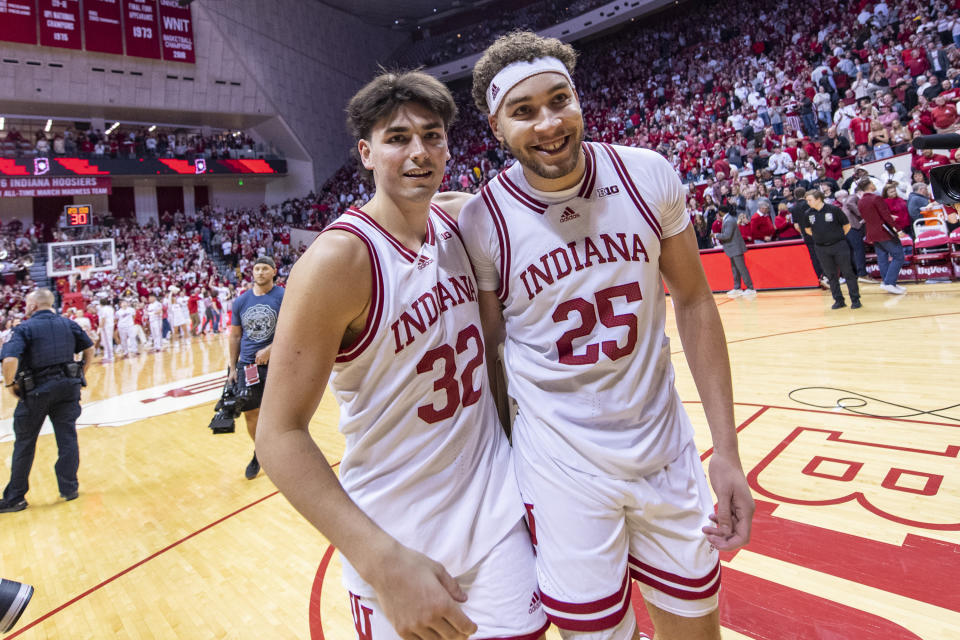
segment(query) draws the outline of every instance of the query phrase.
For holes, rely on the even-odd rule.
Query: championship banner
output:
[[[111,177],[49,177],[47,178],[0,178],[0,197],[30,197],[110,195],[112,191]]]
[[[193,40],[191,11],[189,6],[180,6],[179,0],[159,0],[159,13],[161,32],[161,46],[163,60],[190,63],[195,63],[194,41]]]
[[[36,9],[36,0],[0,0],[0,41],[5,41],[32,44],[37,44]]]
[[[81,50],[81,38],[80,5],[79,0],[39,0],[40,28],[40,45],[71,49]]]
[[[123,32],[122,28],[120,0],[84,0],[83,7],[83,23],[86,51],[123,55]]]
[[[156,0],[123,0],[124,29],[127,55],[132,56],[156,59],[161,59],[159,32],[157,22],[157,9]]]

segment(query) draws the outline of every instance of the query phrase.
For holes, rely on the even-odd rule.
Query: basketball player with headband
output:
[[[721,575],[717,549],[733,550],[748,542],[754,505],[740,462],[734,419],[729,361],[718,311],[701,266],[695,236],[685,211],[686,190],[669,163],[653,151],[583,141],[584,124],[572,74],[577,56],[571,46],[527,32],[515,32],[499,38],[479,59],[473,71],[473,97],[498,140],[519,160],[488,183],[462,210],[459,223],[476,272],[489,363],[502,341],[509,393],[519,406],[512,432],[517,476],[537,554],[538,575],[544,609],[564,638],[622,640],[639,637],[629,598],[631,578],[638,582],[660,640],[702,640],[720,638],[717,606]],[[709,465],[710,481],[719,503],[715,514],[690,423],[676,390],[665,323],[664,280],[669,287],[680,337],[708,420],[714,448]]]
[[[351,100],[346,111],[362,166],[373,173],[376,193],[363,207],[350,209],[323,231],[292,269],[276,333],[255,447],[265,470],[291,503],[342,552],[344,581],[358,634],[363,640],[483,638],[536,640],[549,626],[540,605],[534,558],[506,437],[500,427],[487,380],[474,276],[455,217],[466,196],[431,204],[449,158],[446,133],[457,112],[452,96],[442,83],[420,72],[379,75]],[[328,384],[340,406],[340,430],[347,440],[338,480],[307,428]]]

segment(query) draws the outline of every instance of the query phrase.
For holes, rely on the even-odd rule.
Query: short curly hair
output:
[[[457,106],[449,89],[437,79],[419,70],[405,71],[389,71],[381,68],[381,72],[377,76],[354,95],[346,107],[348,129],[356,140],[367,139],[375,125],[382,119],[390,116],[402,105],[412,103],[419,104],[440,116],[446,131],[455,120],[457,115]]]
[[[502,36],[489,46],[475,65],[473,71],[472,97],[477,108],[484,114],[489,113],[486,97],[487,90],[494,77],[505,67],[515,62],[522,61],[529,62],[542,57],[554,57],[562,62],[572,77],[576,64],[577,54],[573,47],[555,38],[545,38],[531,31],[516,30]]]

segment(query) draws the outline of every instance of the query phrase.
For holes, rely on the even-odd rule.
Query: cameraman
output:
[[[51,418],[59,453],[55,469],[60,494],[67,502],[79,496],[77,474],[79,460],[75,421],[80,415],[80,391],[85,371],[94,354],[93,343],[78,324],[55,313],[52,308],[54,297],[50,289],[42,288],[31,292],[26,298],[26,314],[30,319],[17,326],[0,354],[4,384],[19,400],[14,412],[14,428],[15,439],[10,480],[0,501],[0,513],[20,511],[28,507],[25,497],[39,433],[47,416]],[[74,354],[83,351],[83,364],[74,361]]]
[[[284,289],[275,285],[277,271],[273,259],[267,256],[260,256],[253,265],[253,287],[242,294],[233,302],[229,346],[228,381],[238,386],[237,395],[243,399],[243,412],[250,437],[254,440],[270,354]],[[260,466],[255,452],[245,471],[245,478],[252,479],[259,473]]]

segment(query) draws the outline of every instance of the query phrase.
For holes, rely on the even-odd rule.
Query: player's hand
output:
[[[236,366],[228,366],[227,381],[231,384],[235,384],[237,379],[238,372]]]
[[[750,538],[750,533],[755,505],[741,465],[738,458],[720,455],[715,453],[711,458],[709,469],[710,482],[717,499],[717,512],[709,516],[714,525],[701,528],[709,542],[720,551],[732,551],[747,544]]]
[[[270,355],[270,347],[269,346],[257,351],[255,357],[255,363],[262,366],[267,365],[269,361]]]
[[[398,545],[399,551],[393,554],[388,562],[383,563],[380,578],[375,586],[384,613],[403,640],[437,639],[450,640],[465,640],[477,630],[477,626],[462,611],[459,605],[468,599],[457,582],[447,573],[443,566],[422,554]]]

